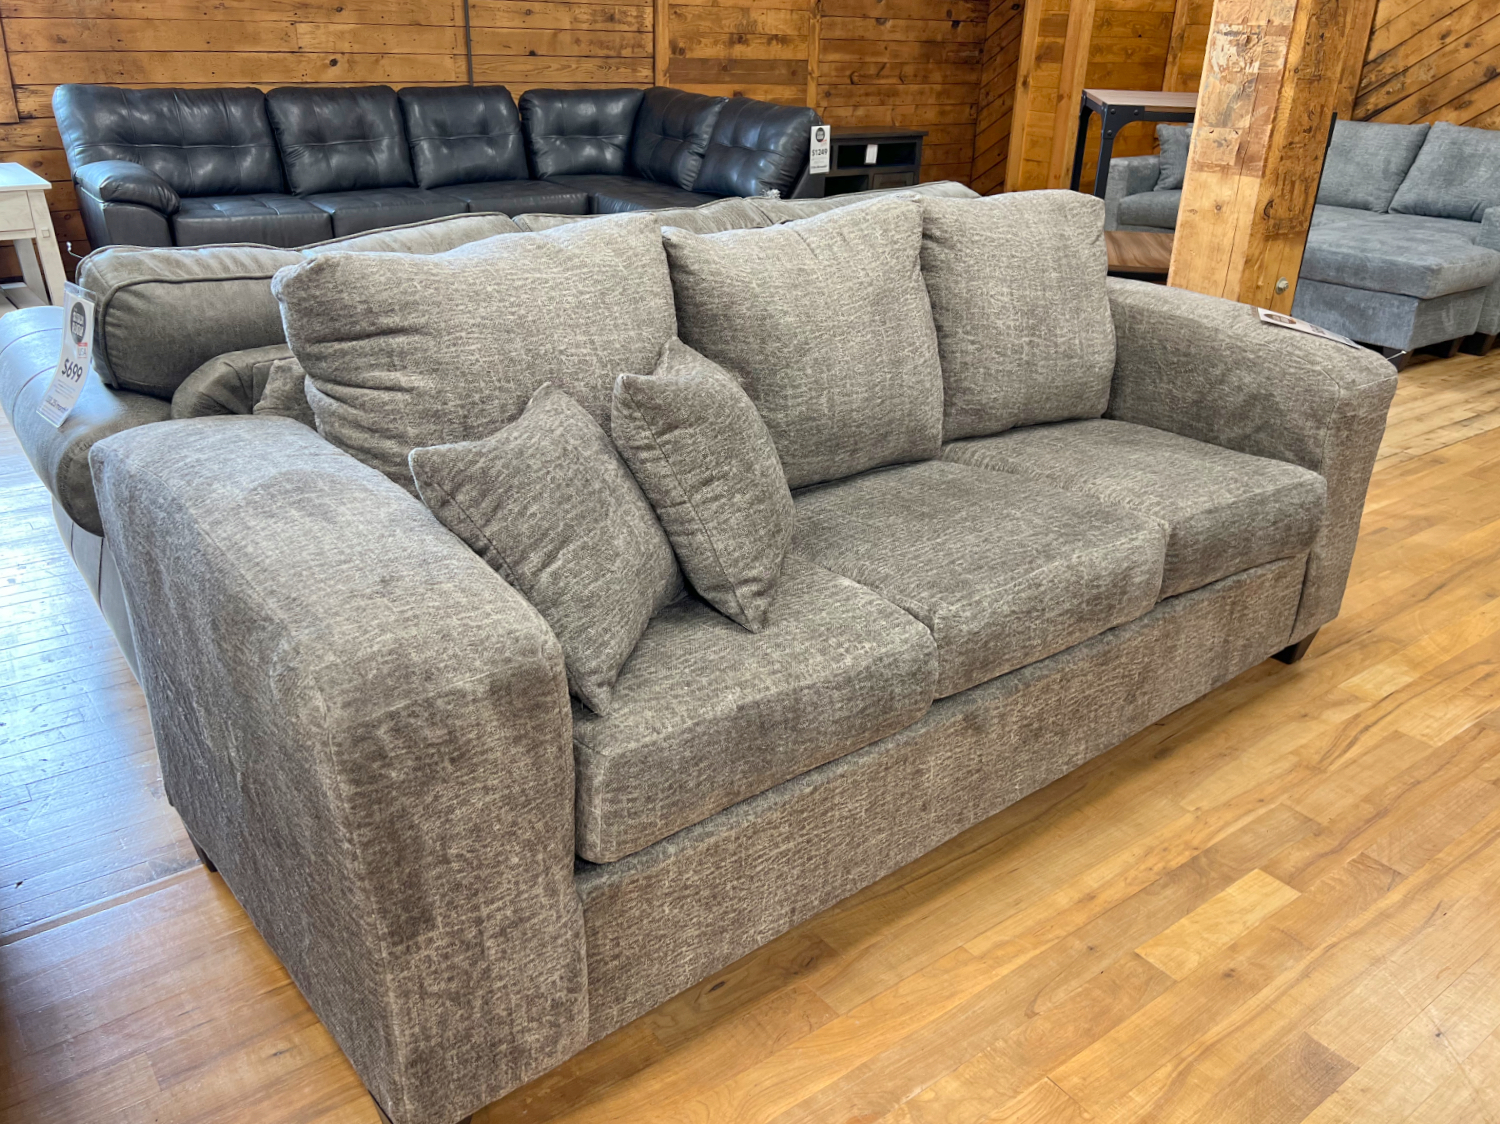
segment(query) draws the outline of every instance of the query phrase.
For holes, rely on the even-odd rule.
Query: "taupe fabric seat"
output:
[[[573,707],[578,853],[592,862],[615,861],[731,805],[906,727],[925,713],[934,696],[938,662],[932,638],[923,626],[884,598],[801,558],[789,557],[764,629],[753,634],[692,595],[657,614],[618,676],[609,715],[602,717],[577,704]]]
[[[855,580],[908,611],[931,630],[939,656],[938,697],[948,696],[1057,652],[1150,610],[1160,589],[1166,538],[1161,522],[1121,507],[1011,475],[938,460],[880,469],[796,493],[796,526],[792,549],[832,571]]]
[[[1169,530],[1161,597],[1172,596],[1275,559],[1291,557],[1309,549],[1322,522],[1326,504],[1326,483],[1320,475],[1289,463],[1251,456],[1155,428],[1102,418],[1019,428],[995,436],[950,443],[943,452],[946,460],[1034,479],[1076,494],[1088,495],[1157,519]]]

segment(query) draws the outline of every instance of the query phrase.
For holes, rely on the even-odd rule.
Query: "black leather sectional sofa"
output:
[[[808,146],[816,111],[740,98],[711,97],[673,89],[529,90],[516,102],[505,87],[316,87],[135,90],[99,85],[59,85],[53,103],[89,240],[96,247],[112,244],[156,246],[249,242],[291,247],[386,226],[469,212],[601,213],[703,204],[726,196],[809,195]]]

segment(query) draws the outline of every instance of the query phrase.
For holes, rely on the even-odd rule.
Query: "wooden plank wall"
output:
[[[517,95],[529,87],[645,86],[655,81],[714,94],[738,94],[790,104],[814,104],[835,124],[911,126],[929,130],[923,177],[969,179],[974,153],[974,136],[989,0],[628,0],[470,0],[475,82],[507,84]],[[466,81],[462,0],[0,0],[0,28],[8,57],[0,59],[0,161],[18,161],[54,182],[51,201],[58,236],[79,256],[88,251],[50,106],[52,89],[61,82],[89,81],[139,86],[276,85],[310,83],[446,84]],[[0,255],[0,275],[14,275],[13,262]],[[8,112],[7,77],[16,109]]]
[[[1372,29],[1352,113],[1355,119],[1400,123],[1444,121],[1483,128],[1500,128],[1500,10],[1492,0],[1377,0]]]

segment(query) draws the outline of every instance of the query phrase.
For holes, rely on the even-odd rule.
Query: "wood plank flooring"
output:
[[[1500,355],[1415,363],[1405,372],[1371,492],[1344,612],[1296,667],[1268,662],[685,993],[475,1117],[478,1124],[541,1122],[968,1124],[1179,1122],[1500,1124]],[[0,434],[0,1011],[0,1122],[375,1124],[376,1114],[356,1077],[220,881],[195,865],[180,825],[163,800],[141,696],[54,534],[46,497],[7,430]]]

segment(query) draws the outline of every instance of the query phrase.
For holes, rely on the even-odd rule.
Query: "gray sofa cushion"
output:
[[[1468,240],[1442,232],[1410,227],[1405,216],[1387,215],[1382,223],[1349,222],[1320,227],[1309,232],[1300,270],[1300,279],[1330,282],[1353,288],[1403,294],[1425,299],[1487,286],[1500,275],[1500,253],[1473,245]]]
[[[208,361],[191,373],[178,387],[171,400],[171,416],[175,419],[195,417],[252,413],[264,390],[272,365],[277,361],[291,356],[291,350],[283,343],[222,354]]]
[[[1117,213],[1120,226],[1148,227],[1174,231],[1181,200],[1181,189],[1148,191],[1126,196],[1120,199]]]
[[[276,276],[290,344],[307,373],[319,431],[329,440],[410,489],[407,453],[416,446],[480,439],[517,417],[536,388],[549,381],[569,392],[607,429],[613,383],[618,374],[650,372],[675,328],[671,287],[657,225],[647,216],[622,216],[605,221],[484,239],[435,256],[326,252]]]
[[[1069,191],[1030,191],[966,200],[931,198],[923,199],[922,271],[936,328],[944,385],[943,436],[947,439],[993,434],[1018,425],[1102,415],[1108,403],[1114,359],[1114,331],[1106,292],[1107,258],[1103,234],[1104,202]]]
[[[307,398],[305,373],[294,355],[272,362],[262,391],[254,406],[253,413],[258,416],[275,416],[291,418],[311,428],[316,428],[315,417]]]
[[[943,459],[1042,481],[1069,492],[1088,495],[1154,518],[1166,526],[1168,535],[1161,597],[1172,596],[1270,561],[1308,551],[1323,520],[1327,488],[1321,475],[1291,464],[1247,455],[1157,429],[1114,420],[1096,419],[1022,428],[994,437],[957,442],[946,447]]]
[[[765,419],[792,488],[850,475],[878,465],[936,457],[941,444],[942,378],[931,312],[920,269],[921,209],[916,198],[891,196],[780,226],[702,236],[671,228],[663,232],[683,341],[730,371],[740,381]]]
[[[732,375],[674,338],[667,343],[660,362],[650,375],[621,375],[615,385],[612,409],[613,441],[658,515],[689,581],[700,595],[733,620],[754,632],[763,628],[777,585],[793,525],[792,499],[772,439],[756,409]]]
[[[735,803],[889,735],[917,720],[932,703],[938,665],[931,635],[919,622],[877,594],[794,555],[787,559],[782,586],[762,632],[748,633],[693,596],[676,602],[654,617],[616,682],[611,712],[603,718],[574,707],[574,738],[577,763],[577,844],[580,855],[593,862],[613,862]]]
[[[1325,160],[1317,197],[1319,204],[1381,212],[1387,210],[1422,147],[1429,129],[1427,124],[1401,125],[1339,119],[1335,125]]]
[[[549,624],[561,644],[571,691],[597,714],[607,713],[615,679],[653,614],[682,593],[681,576],[668,541],[647,500],[598,423],[563,391],[547,383],[536,391],[519,419],[483,440],[413,449],[409,464],[421,498],[437,517],[527,598]]]
[[[798,493],[794,551],[881,594],[927,625],[938,647],[938,697],[945,697],[1047,656],[1150,610],[1161,588],[1166,534],[1158,520],[1086,496],[1068,493],[1033,480],[942,461],[883,469]]]
[[[1160,152],[1160,171],[1154,189],[1158,191],[1180,190],[1184,182],[1192,131],[1192,125],[1158,123],[1155,129]]]
[[[1443,121],[1432,126],[1421,149],[1390,205],[1390,211],[1480,222],[1486,209],[1500,203],[1500,133],[1485,129],[1457,126]]]

